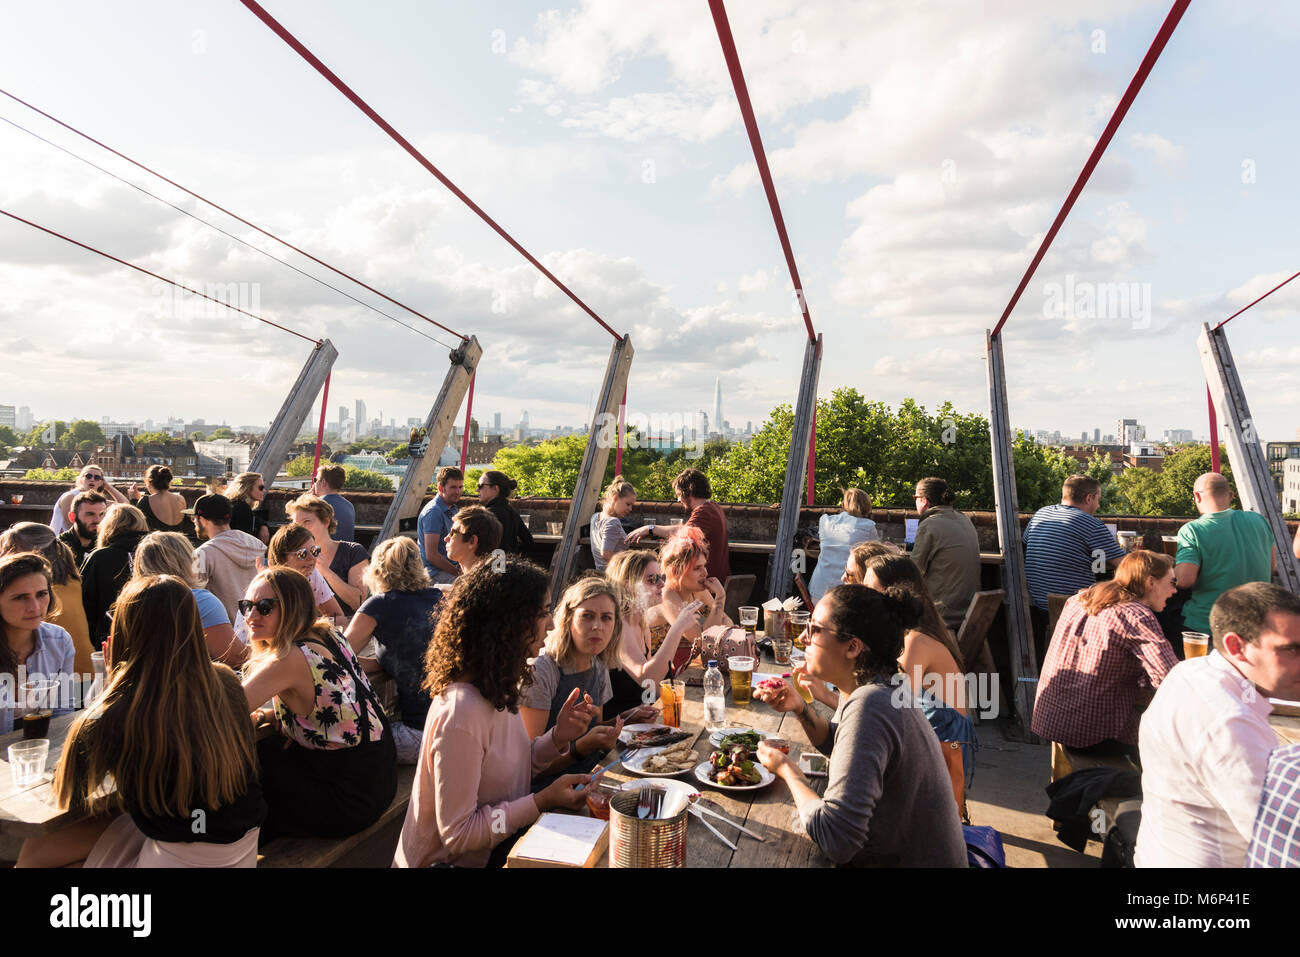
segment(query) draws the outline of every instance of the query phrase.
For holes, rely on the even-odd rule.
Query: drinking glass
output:
[[[7,752],[14,787],[24,788],[40,782],[47,764],[50,744],[49,739],[23,740],[10,746]]]
[[[1209,650],[1210,635],[1203,633],[1185,630],[1182,634],[1184,653],[1186,660],[1207,655]]]
[[[737,705],[748,704],[750,700],[752,679],[755,660],[752,656],[733,656],[728,659],[733,701]]]
[[[665,725],[677,728],[681,728],[682,706],[685,698],[686,688],[686,683],[684,679],[675,681],[666,679],[660,683],[661,697],[662,720]]]
[[[779,665],[789,665],[791,662],[791,654],[793,646],[793,640],[785,635],[780,636],[774,636],[772,640],[773,652],[775,663]]]
[[[520,513],[520,518],[524,527],[531,530],[530,521],[531,513]]]
[[[795,611],[790,613],[787,623],[786,635],[792,640],[794,647],[802,650],[805,646],[804,639],[804,634],[808,626],[810,615],[809,611]]]
[[[740,624],[743,629],[751,635],[757,631],[758,618],[760,609],[756,606],[741,606],[738,610],[739,612]]]

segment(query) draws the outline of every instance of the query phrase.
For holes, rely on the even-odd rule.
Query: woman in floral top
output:
[[[258,746],[263,791],[270,811],[262,836],[346,836],[372,825],[392,801],[396,788],[396,757],[389,722],[347,642],[336,632],[328,619],[317,619],[314,598],[306,578],[291,568],[279,566],[262,571],[250,584],[240,607],[249,628],[253,654],[245,667],[244,690],[251,708],[271,699],[280,734],[268,736]]]

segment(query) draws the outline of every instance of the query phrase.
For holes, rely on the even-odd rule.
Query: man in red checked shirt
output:
[[[711,500],[711,486],[706,476],[696,469],[687,468],[675,477],[673,487],[679,501],[690,513],[685,525],[701,528],[709,547],[707,574],[724,584],[730,575],[729,552],[726,518],[720,507]],[[628,535],[627,542],[632,543],[650,536],[668,538],[682,526],[668,525],[646,525]]]

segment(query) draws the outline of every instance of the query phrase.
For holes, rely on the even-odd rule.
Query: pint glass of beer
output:
[[[750,699],[753,669],[755,664],[755,659],[750,656],[732,656],[728,659],[733,701],[737,705],[749,704]]]
[[[1186,660],[1207,655],[1209,650],[1210,636],[1204,633],[1189,631],[1182,632],[1184,653]]]

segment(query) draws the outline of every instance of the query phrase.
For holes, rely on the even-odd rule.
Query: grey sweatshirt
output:
[[[857,866],[967,867],[966,847],[952,788],[936,736],[919,707],[896,707],[889,685],[871,684],[857,687],[837,711],[828,737],[829,779],[824,798],[802,816],[805,831],[822,852],[835,863]]]
[[[205,587],[222,603],[233,624],[237,615],[237,602],[243,598],[248,585],[257,574],[256,559],[266,556],[266,546],[257,538],[239,530],[226,530],[200,545],[197,550],[202,562],[201,577],[206,579]]]

